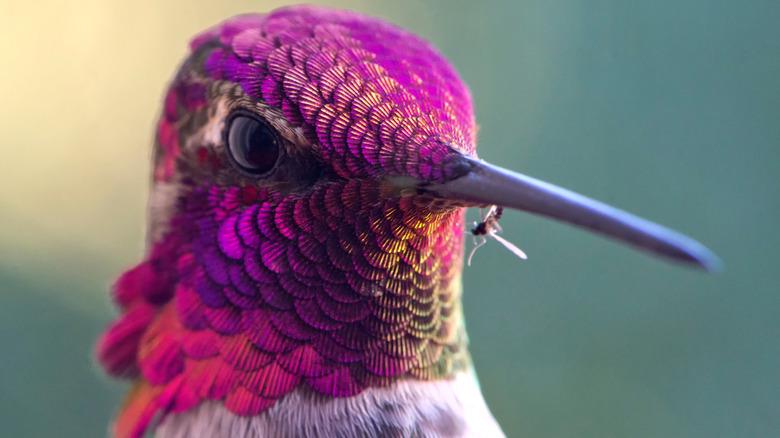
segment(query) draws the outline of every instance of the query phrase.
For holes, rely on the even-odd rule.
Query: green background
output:
[[[516,212],[505,213],[504,235],[530,254],[527,263],[514,259],[496,243],[485,246],[465,273],[465,306],[474,359],[488,403],[509,436],[556,437],[764,437],[780,435],[780,293],[777,256],[780,194],[780,2],[700,0],[509,0],[492,2],[346,1],[332,4],[384,17],[431,39],[454,64],[472,89],[480,126],[480,154],[485,159],[568,187],[686,232],[706,243],[724,259],[726,270],[710,276],[664,263],[578,230]],[[141,257],[150,142],[162,92],[193,33],[237,12],[269,10],[279,2],[101,1],[4,2],[0,2],[2,66],[0,70],[0,341],[0,417],[3,436],[102,436],[124,387],[104,377],[92,359],[93,340],[114,314],[106,293],[112,278]]]

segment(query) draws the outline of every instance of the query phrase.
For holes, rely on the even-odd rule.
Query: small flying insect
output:
[[[502,230],[499,221],[503,213],[503,206],[493,205],[487,211],[480,222],[474,222],[474,225],[470,231],[474,238],[474,247],[471,251],[467,260],[467,265],[470,266],[473,257],[477,250],[487,242],[487,237],[492,237],[510,251],[518,257],[523,260],[527,259],[527,255],[520,248],[498,235]]]

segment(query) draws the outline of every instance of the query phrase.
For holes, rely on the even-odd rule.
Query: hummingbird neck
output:
[[[380,185],[369,181],[336,181],[316,186],[306,194],[285,196],[254,188],[196,187],[182,197],[166,235],[154,244],[147,261],[124,275],[117,284],[117,301],[127,309],[126,315],[105,335],[101,355],[103,363],[133,363],[124,369],[118,365],[112,372],[120,375],[137,368],[146,383],[148,414],[136,423],[145,427],[160,412],[183,411],[207,400],[219,400],[227,410],[239,415],[257,415],[300,386],[327,398],[353,397],[368,388],[386,388],[398,382],[447,380],[470,365],[461,306],[461,271],[463,256],[463,209],[431,206],[431,202],[411,196],[386,198]]]

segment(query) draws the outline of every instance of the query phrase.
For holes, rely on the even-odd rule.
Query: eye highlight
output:
[[[262,176],[273,170],[280,157],[280,141],[276,132],[267,122],[256,116],[243,112],[238,112],[230,117],[227,123],[226,139],[227,149],[234,164],[242,171],[252,176]]]

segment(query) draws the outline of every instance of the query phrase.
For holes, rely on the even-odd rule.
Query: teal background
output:
[[[578,230],[516,212],[505,213],[504,235],[530,254],[527,262],[516,260],[494,242],[481,249],[465,273],[465,307],[474,359],[488,403],[509,436],[554,437],[780,437],[780,293],[777,256],[780,206],[780,4],[776,1],[507,0],[491,2],[456,1],[328,2],[389,19],[432,40],[454,64],[472,89],[480,127],[480,155],[485,159],[576,190],[691,234],[715,250],[726,261],[723,273],[708,275],[667,264]],[[0,417],[3,436],[101,437],[125,387],[104,377],[90,356],[94,340],[114,313],[106,295],[112,278],[141,257],[149,146],[160,97],[192,33],[237,12],[268,10],[279,2],[107,2],[92,0],[71,5],[66,2],[0,3],[1,50],[6,64],[0,71],[0,149]]]

